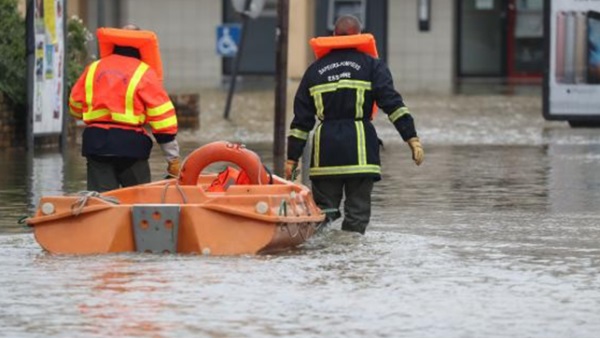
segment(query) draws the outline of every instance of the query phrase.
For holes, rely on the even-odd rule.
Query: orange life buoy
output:
[[[247,175],[251,184],[258,185],[270,183],[271,179],[270,174],[263,165],[258,155],[240,144],[236,144],[223,141],[216,141],[203,146],[192,152],[185,160],[181,169],[178,181],[180,185],[197,185],[198,177],[207,166],[216,162],[231,162],[241,168]]]
[[[364,33],[366,34],[361,34],[338,36],[332,36],[311,38],[309,43],[314,52],[317,60],[330,52],[334,49],[354,48],[362,52],[371,55],[377,59],[378,55],[375,38],[372,34]]]
[[[150,66],[156,73],[161,82],[163,78],[163,70],[158,43],[158,38],[154,32],[145,30],[132,30],[102,27],[97,29],[97,34],[100,58],[113,54],[116,45],[137,48],[140,52],[141,60]]]

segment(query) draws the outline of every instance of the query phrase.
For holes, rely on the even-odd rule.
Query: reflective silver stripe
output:
[[[314,166],[318,167],[319,166],[320,158],[320,154],[319,156],[320,150],[320,140],[321,134],[322,124],[319,124],[316,129],[314,135],[314,149],[313,160]]]
[[[299,139],[307,141],[309,133],[301,130],[299,129],[292,129],[290,132],[290,136],[292,136]]]
[[[405,115],[410,113],[407,107],[401,107],[392,113],[388,116],[390,121],[393,123],[404,115]]]
[[[359,166],[366,165],[367,163],[366,148],[365,136],[364,125],[362,121],[355,121],[356,132],[357,138],[357,150],[358,164]]]
[[[310,168],[309,173],[312,176],[339,175],[346,174],[381,174],[381,169],[379,165],[347,165],[349,166],[344,166],[318,167],[314,167]]]

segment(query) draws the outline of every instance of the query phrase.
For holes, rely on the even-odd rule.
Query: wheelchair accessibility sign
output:
[[[216,34],[216,50],[219,55],[226,57],[234,57],[237,53],[241,35],[241,24],[224,24],[217,27]]]

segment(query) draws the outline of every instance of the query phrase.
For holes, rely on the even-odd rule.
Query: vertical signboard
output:
[[[33,71],[29,80],[32,84],[29,89],[32,90],[31,97],[32,130],[33,135],[56,134],[61,133],[63,127],[65,76],[64,72],[65,54],[65,34],[64,30],[65,0],[33,0],[27,4],[33,6],[33,20],[27,23],[33,26],[28,29],[34,35],[30,40],[35,44],[31,47],[33,51]]]
[[[567,120],[571,125],[600,122],[600,0],[546,0],[545,13],[545,35],[546,39],[545,50],[546,59],[544,77],[544,118],[551,120]]]

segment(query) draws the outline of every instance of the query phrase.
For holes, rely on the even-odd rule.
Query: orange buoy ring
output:
[[[259,185],[272,183],[272,178],[269,172],[263,165],[258,155],[254,152],[246,148],[242,145],[223,141],[216,141],[203,146],[193,151],[185,160],[180,171],[178,183],[182,185],[197,185],[198,177],[207,166],[216,162],[230,162],[237,165],[247,173],[251,184]]]

